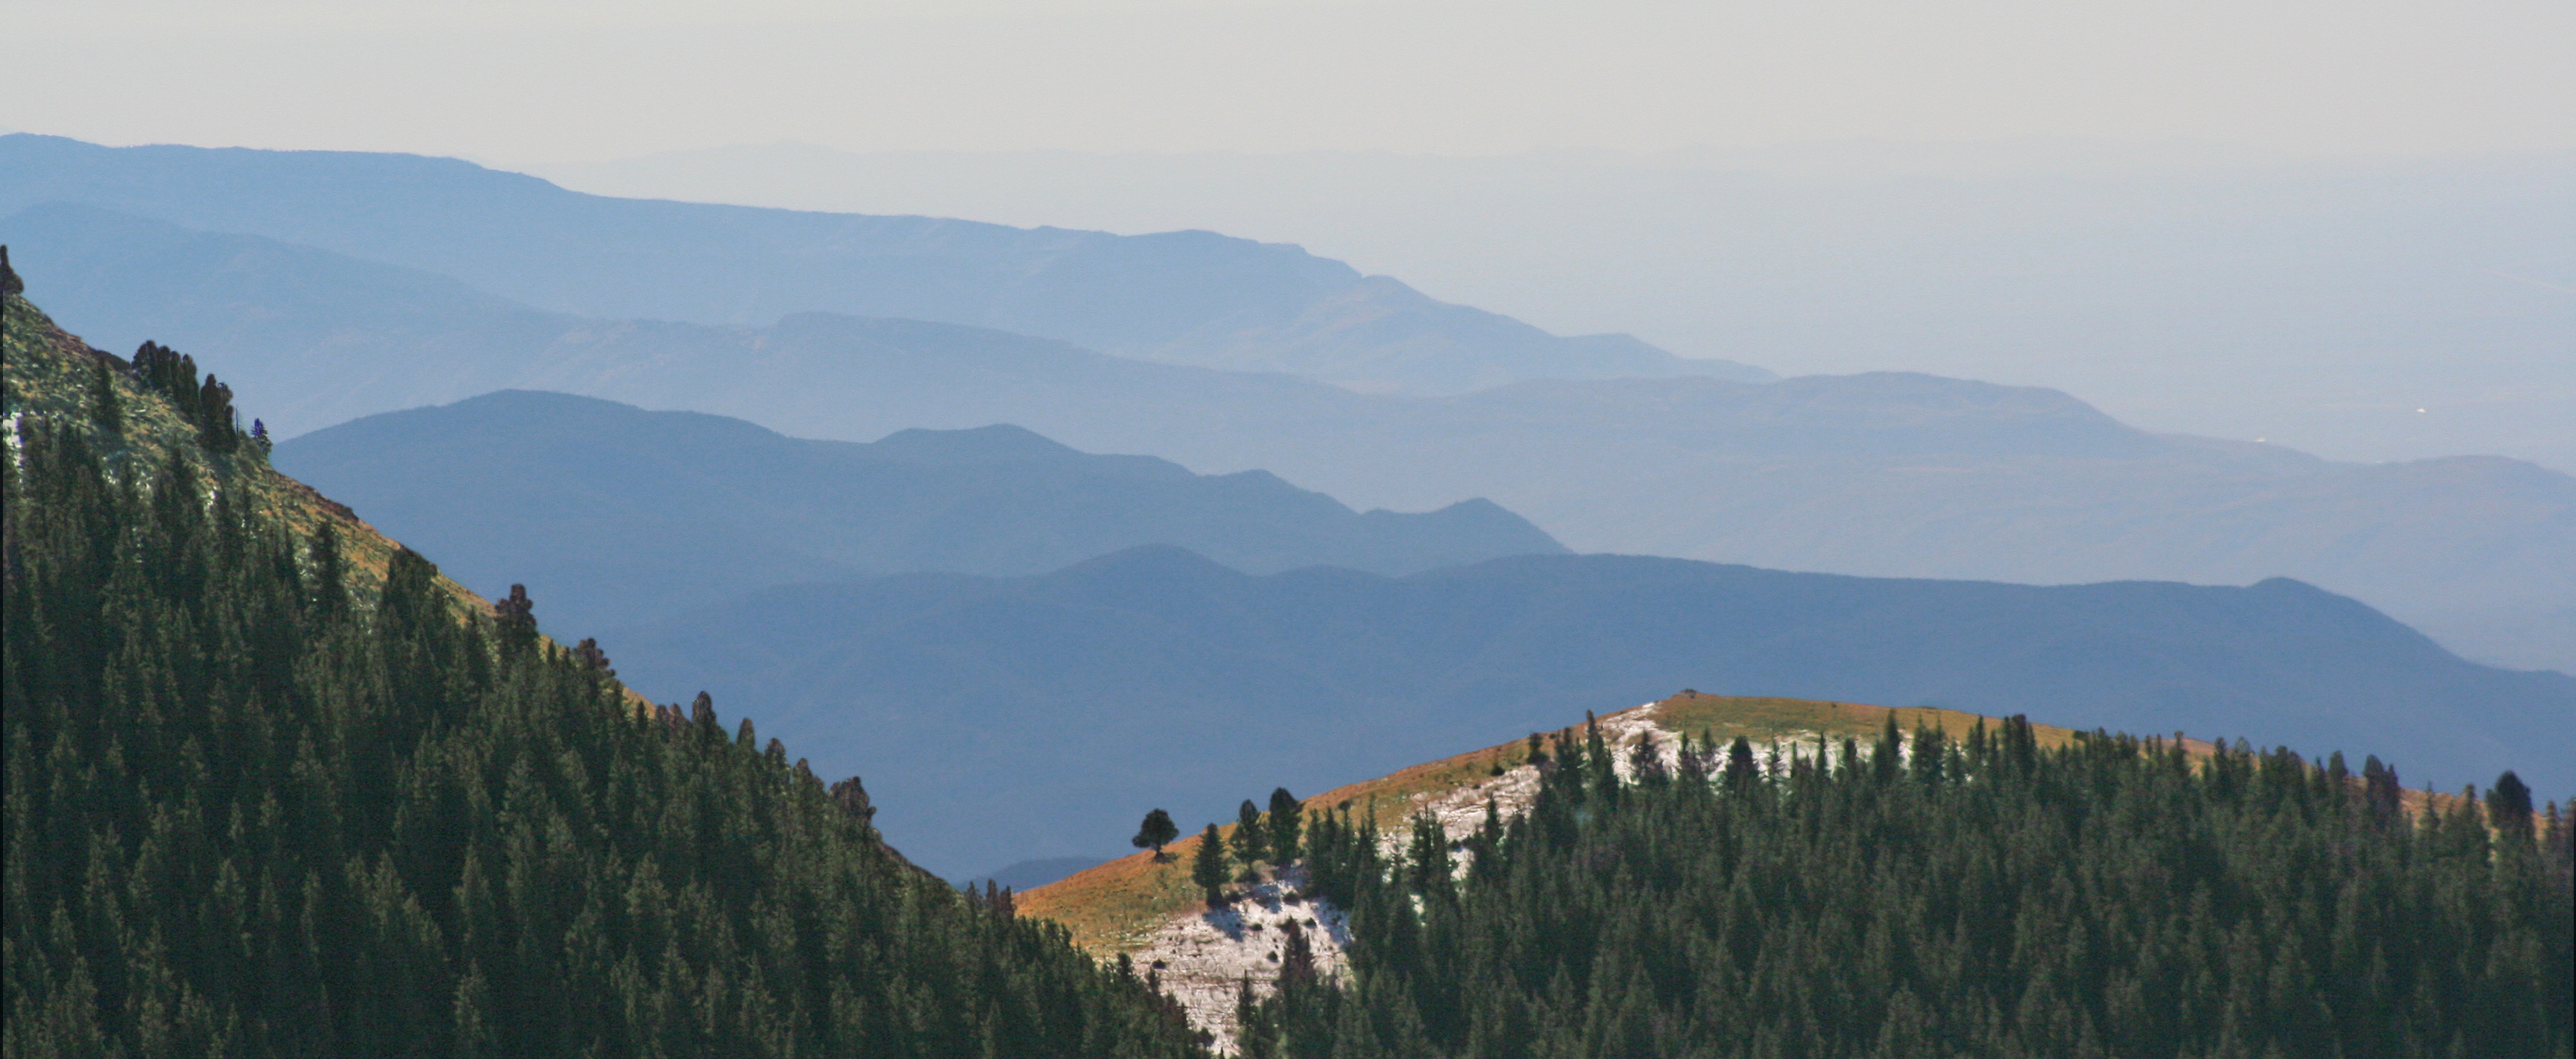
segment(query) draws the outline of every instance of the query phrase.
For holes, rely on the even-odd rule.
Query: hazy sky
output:
[[[1479,155],[1559,146],[1647,150],[1837,139],[1968,140],[2034,135],[2225,140],[2296,153],[2408,153],[2576,147],[2576,4],[2565,0],[2185,0],[2140,4],[1966,0],[1950,2],[1229,2],[1225,0],[908,0],[886,3],[473,0],[11,0],[0,45],[0,126],[102,141],[419,151],[519,166],[786,138],[848,149],[1350,150]]]

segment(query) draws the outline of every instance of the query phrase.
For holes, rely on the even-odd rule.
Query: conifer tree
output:
[[[1752,745],[1747,737],[1738,735],[1729,747],[1725,778],[1728,787],[1734,791],[1749,791],[1760,778]]]
[[[1203,831],[1195,848],[1192,869],[1192,880],[1202,891],[1205,902],[1211,909],[1223,903],[1222,891],[1227,881],[1227,867],[1224,841],[1217,826],[1210,822]]]
[[[347,610],[347,572],[343,569],[337,526],[326,521],[308,543],[309,587],[306,594],[317,618],[327,621],[339,617]]]
[[[1885,717],[1884,726],[1871,754],[1871,770],[1875,779],[1882,785],[1893,783],[1897,778],[1902,767],[1903,738],[1896,723],[1894,711],[1890,711]]]
[[[517,652],[532,650],[538,641],[537,622],[533,615],[533,604],[523,584],[512,584],[507,597],[494,603],[493,609],[502,646],[506,651]]]
[[[1168,812],[1160,808],[1154,808],[1147,813],[1141,823],[1139,832],[1131,839],[1131,844],[1138,848],[1150,848],[1156,861],[1165,860],[1163,847],[1179,836],[1179,832]]]
[[[1297,861],[1301,857],[1302,817],[1302,804],[1284,787],[1278,787],[1270,794],[1267,827],[1270,846],[1269,858],[1274,864],[1286,865]]]
[[[1947,739],[1937,730],[1924,727],[1918,722],[1909,754],[1912,771],[1916,778],[1928,785],[1938,785],[1944,778],[1944,761]]]
[[[2512,771],[2508,770],[2500,775],[2488,793],[2486,803],[2489,824],[2503,840],[2514,844],[2530,844],[2534,837],[2533,806],[2529,787]]]
[[[92,365],[89,396],[93,417],[101,428],[111,433],[121,433],[123,429],[122,405],[107,366],[103,361]]]
[[[1246,799],[1239,804],[1237,824],[1231,837],[1232,853],[1242,869],[1242,881],[1251,881],[1256,878],[1255,863],[1269,855],[1269,841],[1264,828],[1260,810],[1253,801]]]

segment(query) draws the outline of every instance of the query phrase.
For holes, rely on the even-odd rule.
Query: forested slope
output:
[[[1248,979],[1240,1011],[1245,1056],[2568,1056],[2575,999],[2568,826],[2554,805],[2536,820],[2528,792],[2508,774],[2479,802],[2449,798],[2411,816],[2376,759],[2352,777],[2339,753],[2323,768],[2289,751],[2188,754],[2177,744],[2095,733],[2048,750],[2026,722],[1902,733],[1891,716],[1875,742],[1769,750],[1762,760],[1747,739],[1684,744],[1678,756],[1618,754],[1593,731],[1565,731],[1544,747],[1541,785],[1527,814],[1495,817],[1459,841],[1424,816],[1399,854],[1347,812],[1315,816],[1304,848],[1316,895],[1349,912],[1348,973],[1322,974],[1292,937],[1269,997],[1256,999]]]
[[[1166,1004],[1069,947],[1061,930],[1025,922],[923,875],[879,842],[857,782],[826,786],[745,724],[727,734],[704,699],[688,716],[637,709],[595,648],[564,650],[538,636],[523,607],[477,608],[409,550],[387,552],[381,577],[338,549],[357,526],[265,468],[263,445],[235,428],[220,385],[157,350],[140,367],[89,351],[27,304],[6,280],[5,740],[6,744],[6,1055],[464,1056],[469,1055],[1189,1055],[1198,1048]]]

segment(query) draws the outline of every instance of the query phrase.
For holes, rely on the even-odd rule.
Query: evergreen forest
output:
[[[2196,760],[2176,744],[2099,734],[2045,751],[2019,719],[1954,740],[1938,732],[1899,733],[1892,718],[1876,744],[1769,748],[1764,768],[1750,743],[1682,745],[1677,768],[1650,747],[1621,776],[1597,734],[1562,733],[1544,752],[1544,781],[1533,808],[1454,842],[1430,819],[1416,819],[1408,841],[1387,841],[1343,812],[1317,815],[1306,848],[1313,887],[1351,913],[1348,973],[1319,976],[1307,947],[1290,938],[1275,994],[1262,998],[1247,979],[1239,1011],[1244,1056],[1350,1059],[1362,1057],[2130,1057],[2134,1059],[2570,1055],[2572,968],[2569,828],[2554,804],[2534,814],[2529,791],[2508,772],[2485,797],[2411,812],[2393,769],[2230,748]]]
[[[1007,901],[959,892],[909,865],[879,840],[855,779],[828,787],[745,721],[728,733],[704,697],[686,716],[630,697],[594,643],[567,651],[539,634],[523,594],[483,610],[408,550],[372,566],[354,558],[355,520],[260,499],[293,493],[266,468],[263,439],[233,424],[229,390],[158,345],[130,361],[87,350],[29,306],[8,274],[5,643],[5,1056],[69,1056],[1180,1056],[1204,1054],[1200,1037],[1145,984],[1095,964],[1052,925],[1014,917]]]

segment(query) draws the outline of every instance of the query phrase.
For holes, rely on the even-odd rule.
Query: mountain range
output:
[[[531,308],[442,276],[250,235],[207,233],[84,207],[37,206],[8,220],[6,234],[50,270],[49,298],[105,328],[91,337],[111,343],[157,338],[211,355],[290,433],[361,415],[520,387],[737,416],[790,435],[861,442],[901,429],[1018,425],[1084,451],[1150,453],[1207,474],[1263,469],[1356,506],[1419,510],[1490,497],[1576,550],[1663,554],[1793,569],[2058,583],[2140,578],[2238,584],[2287,575],[2365,600],[2474,657],[2525,667],[2576,667],[2576,479],[2518,461],[2473,457],[2379,465],[2336,464],[2275,446],[2139,432],[2060,392],[1891,373],[1747,383],[1711,378],[1536,380],[1448,398],[1369,395],[1285,375],[1213,370],[1112,356],[1063,342],[950,324],[798,313],[765,327],[590,319]]]
[[[1226,368],[1287,371],[1370,390],[1452,393],[1528,378],[1692,374],[1765,379],[1769,374],[1734,362],[1680,358],[1625,335],[1556,336],[1507,317],[1432,300],[1400,282],[1285,246],[1192,231],[1135,236],[916,217],[877,217],[591,196],[461,161],[389,154],[215,150],[176,146],[108,148],[53,136],[0,136],[0,216],[47,202],[81,203],[215,231],[255,234],[443,274],[549,310],[599,317],[764,325],[787,313],[816,310],[974,325],[1065,340],[1124,355]]]
[[[757,704],[759,730],[783,736],[829,773],[859,772],[887,803],[878,823],[918,863],[953,877],[1030,859],[1115,852],[1145,805],[1163,804],[1184,820],[1227,818],[1251,775],[1307,793],[1557,724],[1573,709],[1621,709],[1683,689],[2044,715],[2067,727],[2166,732],[2377,754],[2398,763],[2410,784],[2449,787],[2515,767],[2541,791],[2576,788],[2576,677],[2479,667],[2355,601],[2282,579],[2240,589],[2143,582],[2050,587],[1791,573],[1673,559],[1611,556],[1524,556],[1394,578],[1326,567],[1251,576],[1173,547],[1154,545],[1022,579],[924,573],[850,583],[785,586],[600,635],[629,684],[661,701],[709,691],[717,703]]]
[[[1197,228],[1301,245],[1463,303],[1494,309],[1552,330],[1623,329],[1680,354],[1743,357],[1791,375],[1888,367],[2062,389],[2148,429],[2271,442],[2361,463],[2463,453],[2505,455],[2576,473],[2576,252],[2576,150],[2304,160],[2236,145],[2035,138],[1964,143],[1853,141],[1751,150],[1555,151],[1476,157],[1346,152],[836,151],[794,142],[707,148],[604,163],[547,165],[536,172],[588,193],[872,213],[907,213],[1136,232]]]
[[[1358,512],[1260,471],[1203,477],[1155,457],[1087,455],[1011,425],[952,431],[905,430],[870,444],[789,439],[747,422],[699,413],[651,412],[593,398],[506,390],[451,405],[387,413],[305,434],[275,448],[275,466],[341,500],[417,549],[440,556],[446,573],[495,597],[524,582],[551,628],[600,630],[734,597],[770,585],[932,571],[1001,575],[1037,574],[1137,545],[1174,544],[1255,574],[1320,564],[1397,575],[1518,554],[1564,554],[1565,548],[1519,517],[1479,499],[1424,513]]]

